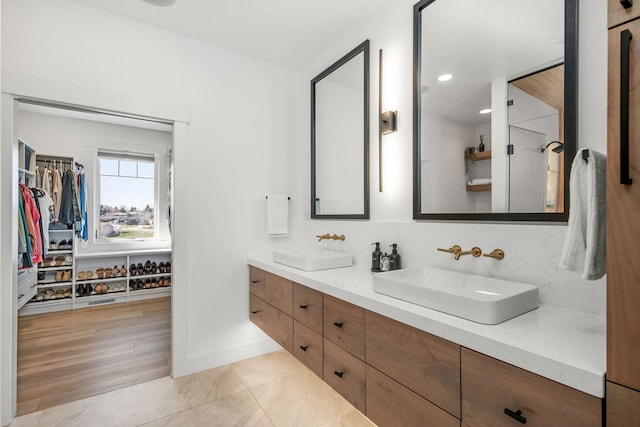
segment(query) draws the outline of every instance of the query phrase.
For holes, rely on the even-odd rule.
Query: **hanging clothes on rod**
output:
[[[42,241],[42,237],[40,229],[40,215],[39,210],[30,189],[24,184],[19,184],[20,202],[20,214],[22,221],[23,231],[19,232],[21,235],[24,231],[25,239],[25,245],[26,251],[23,255],[22,266],[29,267],[43,261]],[[27,256],[29,260],[25,259]]]

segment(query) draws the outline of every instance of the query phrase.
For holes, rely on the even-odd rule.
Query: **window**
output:
[[[110,152],[98,152],[99,182],[99,219],[96,233],[97,239],[101,241],[152,240],[157,239],[156,209],[157,201],[156,163],[154,155],[146,155]]]

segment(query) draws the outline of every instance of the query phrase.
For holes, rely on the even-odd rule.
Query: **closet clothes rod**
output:
[[[288,196],[287,199],[290,200],[292,199]],[[268,196],[265,196],[265,199],[268,199]]]

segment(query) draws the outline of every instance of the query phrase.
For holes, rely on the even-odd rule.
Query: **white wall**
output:
[[[307,81],[323,67],[367,38],[371,39],[372,59],[372,106],[377,104],[377,50],[384,49],[385,67],[384,96],[386,104],[383,109],[398,109],[398,132],[384,141],[385,189],[383,193],[377,192],[377,169],[378,153],[376,135],[377,121],[375,109],[371,117],[372,140],[371,145],[371,205],[372,219],[368,222],[333,222],[302,219],[303,244],[316,245],[311,237],[319,232],[344,233],[348,239],[339,247],[354,252],[358,268],[368,268],[372,241],[381,241],[383,247],[397,241],[403,259],[403,266],[425,264],[518,279],[539,286],[542,303],[602,314],[605,309],[605,279],[593,282],[581,280],[578,275],[557,268],[567,227],[562,225],[490,224],[474,224],[412,221],[412,126],[411,122],[412,100],[412,14],[414,1],[400,0],[390,3],[376,15],[344,37],[329,50],[317,56],[317,60],[304,71],[303,80]],[[606,118],[607,54],[606,9],[603,2],[580,1],[579,146],[606,151]],[[477,245],[487,252],[500,247],[506,251],[505,259],[498,262],[484,258],[455,261],[445,254],[436,252],[436,247],[448,247],[456,243],[465,248]],[[301,147],[296,149],[296,165],[304,165],[309,153]],[[295,186],[299,198],[309,194],[304,182]],[[295,176],[304,176],[308,173],[306,168],[299,166]],[[308,131],[308,126],[299,126],[300,140]],[[303,124],[306,111],[301,111],[298,121]],[[298,88],[302,94],[305,86]]]

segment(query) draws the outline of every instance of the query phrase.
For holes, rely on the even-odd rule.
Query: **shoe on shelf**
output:
[[[55,266],[61,266],[63,265],[65,261],[65,257],[63,256],[56,256],[54,260],[55,262]]]
[[[55,277],[55,281],[58,282],[62,281],[63,279],[63,271],[61,270],[57,271],[56,270]]]
[[[56,249],[61,250],[62,250],[66,249],[67,241],[65,240],[61,240],[58,244],[56,248]]]
[[[98,278],[100,278],[101,279],[105,277],[105,273],[104,268],[101,267],[96,270],[97,279]]]
[[[150,274],[151,272],[151,261],[149,260],[147,260],[144,266],[144,274]]]
[[[137,266],[137,274],[139,275],[143,275],[144,273],[144,268],[142,264],[143,263],[138,263]]]
[[[168,261],[165,263],[166,273],[171,273],[171,263],[172,262]]]
[[[64,256],[64,265],[72,265],[73,263],[73,258],[71,254],[67,254],[65,255]]]
[[[108,268],[104,269],[104,278],[108,278],[112,277],[113,271],[113,269],[111,268]]]
[[[125,265],[122,265],[121,269],[120,267],[120,274],[122,277],[126,277],[127,273],[127,270]]]
[[[62,281],[70,281],[71,279],[72,274],[72,270],[64,270],[63,273]]]
[[[130,276],[136,276],[137,274],[137,268],[135,264],[131,264],[129,268]]]
[[[46,257],[43,261],[42,265],[44,266],[42,267],[50,267],[52,264],[54,260],[54,258],[52,257]]]
[[[158,266],[159,273],[166,273],[166,269],[165,264],[164,262],[160,262]]]
[[[56,240],[52,240],[49,242],[48,249],[50,250],[54,250],[58,249],[58,242]]]

